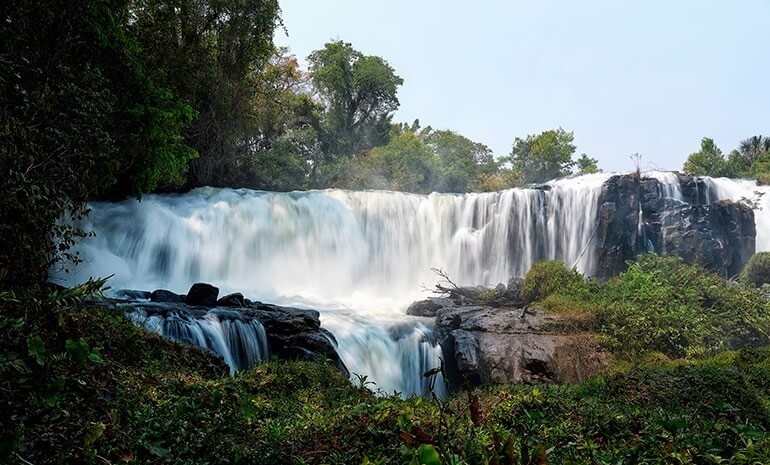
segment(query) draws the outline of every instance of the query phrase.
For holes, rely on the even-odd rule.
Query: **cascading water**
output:
[[[590,276],[597,266],[593,238],[596,231],[601,185],[612,175],[603,173],[550,182],[540,187],[491,193],[458,195],[432,194],[427,196],[390,192],[360,192],[337,190],[279,193],[244,190],[200,188],[183,195],[148,195],[140,202],[94,203],[87,227],[97,234],[78,246],[86,262],[80,271],[62,280],[70,285],[93,276],[115,275],[110,282],[112,288],[147,289],[166,288],[183,294],[192,282],[210,282],[226,292],[239,291],[257,300],[320,310],[322,324],[335,335],[341,357],[354,375],[365,376],[385,392],[399,391],[405,394],[424,392],[422,372],[439,365],[440,348],[432,337],[429,322],[405,315],[408,303],[425,297],[424,288],[432,288],[437,278],[431,268],[440,268],[461,285],[494,285],[515,276],[523,276],[533,263],[543,258],[558,259]],[[748,181],[710,180],[714,198],[742,198],[759,189]],[[757,250],[770,250],[770,207],[757,214]],[[662,184],[665,196],[681,199],[677,176],[667,173],[651,173]],[[760,199],[766,205],[770,196]]]
[[[242,319],[236,312],[219,309],[209,311],[199,317],[180,312],[170,311],[166,316],[150,315],[140,306],[135,306],[128,314],[133,321],[166,337],[205,348],[222,355],[232,374],[237,370],[250,368],[268,358],[267,336],[261,323],[253,319]]]

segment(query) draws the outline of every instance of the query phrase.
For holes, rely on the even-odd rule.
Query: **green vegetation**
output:
[[[700,151],[690,154],[683,167],[685,174],[695,175],[754,178],[766,183],[770,181],[770,138],[759,135],[741,141],[738,149],[734,150],[725,158],[722,152],[715,144],[712,138],[702,138]]]
[[[647,352],[658,352],[672,359],[705,357],[746,346],[765,346],[770,344],[770,303],[764,295],[754,289],[727,282],[697,265],[685,265],[680,258],[647,254],[641,256],[624,272],[606,283],[569,279],[570,271],[551,262],[540,262],[548,265],[535,266],[525,280],[539,283],[540,296],[547,296],[540,304],[544,309],[576,315],[590,316],[594,329],[603,337],[605,347],[622,359],[635,360]],[[550,285],[548,278],[559,284]]]
[[[575,287],[583,284],[583,278],[575,271],[568,268],[563,262],[556,260],[544,260],[534,264],[525,277],[521,292],[521,297],[524,302],[529,303],[543,299],[558,292],[564,293]]]
[[[687,358],[674,361],[663,355],[635,355],[619,344],[609,346],[635,363],[617,366],[605,374],[577,385],[488,386],[474,392],[462,391],[447,399],[381,397],[364,388],[366,380],[356,387],[328,364],[275,360],[229,378],[226,367],[212,355],[147,333],[115,312],[83,304],[82,300],[102,283],[91,283],[79,289],[56,291],[42,289],[0,293],[0,403],[0,461],[7,463],[251,463],[255,464],[392,463],[469,464],[598,463],[754,464],[770,462],[770,349],[746,346],[738,351],[719,352],[728,344],[714,344],[715,357],[702,357],[706,351],[684,351]],[[756,294],[710,277],[696,277],[696,269],[665,258],[645,256],[615,282],[602,285],[569,279],[568,296],[561,299],[587,309],[590,293],[600,292],[599,302],[613,294],[626,296],[638,314],[617,316],[625,321],[653,319],[663,310],[662,295],[682,294],[683,303],[695,298],[690,287],[708,280],[712,308],[741,297],[752,303]],[[634,345],[638,338],[672,320],[664,315],[658,323],[601,329],[610,340]],[[641,300],[628,297],[653,291],[662,282],[664,290]],[[683,285],[671,290],[666,284],[676,272]],[[572,272],[563,268],[551,274],[559,281]],[[747,314],[737,307],[732,322]],[[555,302],[559,289],[542,302]]]
[[[765,285],[770,284],[770,252],[759,252],[754,255],[751,258],[740,275],[740,280],[745,283],[758,287]]]
[[[529,135],[524,139],[516,138],[510,156],[510,160],[514,169],[520,173],[525,181],[529,183],[543,182],[570,174],[575,163],[572,159],[576,148],[573,144],[574,134],[559,127],[559,129],[546,131],[538,135]],[[581,167],[590,169],[590,165],[595,164],[595,160],[592,160],[584,154],[585,158],[582,163]]]

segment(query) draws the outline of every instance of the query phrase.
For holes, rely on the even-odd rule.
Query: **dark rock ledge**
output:
[[[290,359],[327,360],[336,365],[345,376],[349,376],[348,371],[334,347],[334,336],[327,330],[321,327],[318,311],[287,307],[251,301],[239,293],[230,294],[218,299],[219,288],[205,283],[195,283],[185,296],[161,289],[150,292],[129,290],[117,291],[115,300],[110,298],[110,302],[126,310],[143,310],[149,316],[160,316],[166,318],[170,313],[187,315],[192,318],[201,318],[209,312],[216,312],[218,318],[244,321],[257,320],[261,323],[265,330],[270,355]]]

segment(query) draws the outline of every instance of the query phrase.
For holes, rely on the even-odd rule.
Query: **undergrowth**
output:
[[[127,321],[121,314],[82,302],[88,291],[10,290],[0,292],[0,462],[21,464],[74,463],[112,463],[195,464],[218,463],[279,464],[658,464],[770,464],[770,351],[766,346],[767,301],[750,289],[732,285],[675,260],[645,256],[609,283],[571,282],[568,292],[554,291],[538,303],[599,331],[621,360],[603,375],[576,385],[488,386],[475,391],[462,391],[446,399],[383,397],[351,383],[332,366],[311,362],[275,360],[230,377],[226,366],[215,355],[153,335]]]

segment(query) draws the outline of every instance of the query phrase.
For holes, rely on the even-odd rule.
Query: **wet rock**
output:
[[[438,310],[444,307],[448,303],[452,302],[447,299],[441,299],[441,301],[434,299],[424,299],[426,300],[417,301],[411,304],[407,309],[406,313],[409,315],[423,317],[435,317]],[[442,302],[447,301],[449,302]]]
[[[213,307],[216,306],[219,289],[211,284],[205,283],[196,283],[192,285],[185,298],[185,304],[195,306]]]
[[[221,307],[247,307],[247,302],[242,293],[233,293],[225,296],[221,298],[216,301],[216,306]]]
[[[133,290],[123,289],[115,292],[115,296],[119,299],[134,300],[150,300],[152,295],[153,294],[147,291]]]
[[[177,294],[173,292],[166,290],[162,289],[158,289],[151,292],[150,297],[150,301],[160,303],[184,303],[185,299],[185,296]]]
[[[291,308],[261,303],[257,303],[249,312],[259,318],[266,331],[271,354],[286,358],[296,358],[298,354],[302,354],[302,358],[310,357],[315,360],[327,360],[334,364],[344,375],[349,376],[349,372],[340,358],[333,344],[334,339],[330,332],[321,327],[319,312],[312,310]]]
[[[632,174],[612,177],[606,181],[602,188],[596,238],[596,254],[598,261],[596,277],[603,280],[618,274],[626,269],[626,262],[645,252],[680,256],[686,263],[697,263],[725,277],[733,277],[740,271],[754,252],[756,232],[753,211],[746,205],[729,201],[711,202],[708,187],[702,179],[679,175],[681,200],[666,197],[662,184],[655,179],[639,178]]]

